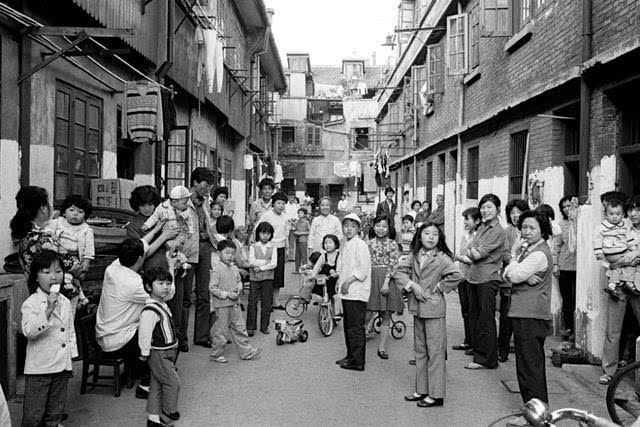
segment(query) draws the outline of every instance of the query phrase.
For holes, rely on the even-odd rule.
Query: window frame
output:
[[[431,95],[444,92],[444,65],[443,61],[444,49],[442,43],[427,45],[427,58],[426,62],[427,68],[427,94]]]
[[[306,137],[306,141],[307,145],[312,146],[322,146],[321,139],[322,141],[321,134],[321,128],[314,126],[306,126],[306,132],[305,130]]]
[[[296,140],[296,135],[295,126],[281,126],[281,130],[280,134],[281,138],[281,142],[284,144],[291,144],[289,145],[295,144]],[[290,129],[292,137],[291,141],[285,141],[285,130],[289,131]]]
[[[353,150],[358,151],[371,150],[370,128],[368,127],[354,127],[354,141]],[[366,142],[366,144],[363,144],[362,141]]]
[[[168,141],[166,141],[165,151],[166,155],[165,164],[165,196],[168,196],[170,189],[177,185],[184,185],[189,187],[188,177],[190,155],[189,150],[192,135],[189,126],[177,126],[171,131],[171,136]],[[175,175],[171,175],[180,168],[172,169],[172,165],[184,165],[184,171],[183,176]],[[184,132],[184,145],[177,143],[173,143],[179,132]],[[183,160],[172,158],[172,154],[178,154],[181,147],[184,147],[184,156]]]
[[[479,7],[477,3],[472,9],[469,14],[469,69],[472,70],[478,68],[480,63],[480,38],[481,32],[480,28]]]
[[[527,139],[529,136],[529,129],[525,128],[514,132],[510,134],[509,157],[509,193],[511,197],[520,196],[521,194],[523,180],[525,179],[524,172],[525,172],[526,148]],[[528,192],[525,185],[525,194]]]
[[[512,4],[512,26],[514,35],[520,31],[529,23],[534,19],[535,13],[533,6],[534,6],[533,0],[514,0]],[[526,15],[522,15],[526,12]]]
[[[208,148],[205,144],[199,141],[194,139],[192,146],[192,156],[191,161],[192,169],[199,167],[208,167],[208,158],[207,154]]]
[[[477,200],[479,195],[479,146],[476,146],[468,148],[467,153],[467,178],[466,180],[467,184],[466,199]]]
[[[479,13],[481,37],[510,37],[512,34],[512,11],[511,2],[508,0],[502,4],[497,4],[502,0],[480,0],[480,8]],[[505,28],[497,28],[499,27],[498,23],[501,22],[500,14],[506,14],[502,18],[506,24]],[[490,1],[494,3],[488,5]]]
[[[101,178],[102,172],[103,138],[104,104],[102,99],[92,94],[61,81],[57,80],[55,92],[54,145],[53,160],[54,164],[53,183],[54,190],[53,198],[55,206],[61,204],[65,197],[72,194],[80,194],[85,197],[90,198],[91,179]],[[66,116],[60,116],[58,94],[60,93],[66,94],[68,98],[68,105],[64,104],[67,108],[65,112]],[[58,177],[66,176],[66,187],[64,191],[64,197],[58,197],[59,191]],[[61,142],[62,130],[58,126],[59,121],[67,122],[66,135],[66,146]],[[78,102],[84,103],[84,122],[78,122]],[[77,144],[77,127],[84,128],[83,146]],[[95,127],[90,121],[89,109],[93,107],[97,109]],[[83,179],[83,192],[73,186],[76,179]],[[95,160],[95,174],[91,174],[89,169],[91,155]],[[94,134],[96,139],[96,146],[92,148],[89,144],[89,137],[90,133]],[[66,171],[61,163],[63,158],[58,153],[66,152]],[[74,170],[78,161],[82,162],[82,174]]]
[[[462,14],[452,15],[447,17],[446,49],[447,51],[446,57],[448,74],[450,76],[463,75],[468,73],[469,69],[469,17],[467,12]],[[463,64],[458,63],[461,60]],[[458,29],[462,27],[461,31]]]

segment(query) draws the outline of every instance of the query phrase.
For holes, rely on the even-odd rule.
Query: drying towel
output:
[[[223,50],[224,44],[224,38],[217,38],[216,47],[216,82],[217,92],[220,93],[222,92],[224,79],[224,48]]]
[[[333,168],[334,174],[340,177],[346,178],[353,177],[360,178],[361,172],[361,167],[360,163],[356,161],[350,162],[338,162],[334,163],[334,167]]]
[[[201,87],[200,86],[202,79],[202,74],[205,73],[206,57],[205,37],[202,27],[196,27],[195,35],[195,39],[198,53],[197,52],[196,71],[197,69],[196,77],[196,81],[197,87]]]
[[[164,134],[163,124],[162,103],[160,91],[160,86],[144,80],[142,81],[126,82],[124,86],[125,99],[123,111],[123,132],[129,139],[135,142],[154,142],[162,139]]]
[[[203,30],[204,40],[205,62],[204,64],[206,77],[207,89],[208,93],[212,93],[214,88],[217,56],[217,33],[213,30]]]
[[[276,185],[280,184],[283,180],[283,171],[282,166],[278,163],[275,164],[274,173],[274,182]]]

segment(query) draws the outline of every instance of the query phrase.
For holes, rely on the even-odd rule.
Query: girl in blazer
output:
[[[414,318],[414,348],[416,359],[416,391],[412,394],[404,397],[406,401],[416,401],[419,407],[442,406],[444,402],[446,370],[445,364],[446,348],[446,303],[444,295],[457,287],[463,278],[462,274],[452,259],[452,254],[446,244],[444,234],[434,222],[427,222],[418,229],[412,243],[412,254],[401,263],[394,275],[397,285],[408,292],[408,307]]]

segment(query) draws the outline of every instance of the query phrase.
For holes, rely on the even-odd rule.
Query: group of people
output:
[[[251,204],[247,226],[235,227],[227,187],[212,188],[216,175],[208,168],[196,168],[191,175],[191,187],[174,187],[165,202],[153,186],[139,186],[132,192],[130,202],[135,215],[127,227],[128,238],[119,245],[117,259],[106,268],[95,320],[96,339],[105,354],[125,358],[140,381],[135,396],[147,400],[148,426],[162,426],[180,418],[178,403],[180,383],[175,364],[178,352],[189,352],[188,325],[193,292],[196,296],[193,344],[211,349],[211,361],[226,364],[225,346],[233,340],[243,361],[257,358],[262,350],[251,345],[250,339],[257,330],[268,335],[272,310],[283,309],[279,294],[285,283],[285,261],[293,255],[297,272],[310,259],[311,276],[327,276],[329,296],[341,302],[347,355],[336,362],[342,369],[364,371],[366,340],[372,336],[372,318],[379,313],[382,327],[376,356],[386,361],[390,356],[386,342],[393,313],[402,314],[405,304],[413,317],[416,376],[414,393],[404,397],[422,408],[444,405],[446,372],[446,293],[458,289],[464,326],[464,342],[452,347],[473,357],[465,369],[492,369],[508,359],[512,335],[515,345],[516,369],[523,401],[536,397],[547,402],[544,344],[551,323],[551,282],[557,276],[563,301],[563,334],[574,335],[578,199],[567,195],[560,202],[561,221],[555,222],[555,210],[546,204],[531,210],[526,200],[511,200],[506,207],[507,228],[500,224],[501,199],[491,193],[482,197],[478,205],[462,212],[465,233],[455,254],[445,243],[443,196],[437,196],[437,209],[431,212],[427,202],[412,202],[396,234],[394,189],[387,188],[368,233],[363,236],[361,216],[353,212],[335,217],[329,197],[320,199],[318,215],[311,220],[306,209],[277,189],[271,178],[261,180],[259,197]],[[92,211],[91,202],[77,195],[65,198],[58,216],[53,214],[46,189],[24,186],[16,196],[17,212],[10,225],[30,294],[22,307],[22,333],[28,338],[23,425],[56,425],[63,419],[67,385],[77,351],[74,323],[76,310],[88,302],[81,285],[95,255],[94,234],[86,221]],[[617,366],[620,332],[627,302],[640,314],[638,283],[640,200],[612,191],[603,195],[604,218],[594,238],[595,257],[607,267],[608,314],[601,383],[608,383]],[[246,284],[249,289],[245,320],[239,298]],[[496,303],[499,307],[499,327],[495,322]],[[302,297],[310,299],[311,289],[305,289]],[[525,425],[524,419],[511,424]]]

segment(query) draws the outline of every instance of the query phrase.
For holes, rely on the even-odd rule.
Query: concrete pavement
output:
[[[227,346],[225,353],[230,363],[220,364],[209,361],[209,349],[194,347],[179,357],[178,366],[182,384],[179,407],[182,417],[175,426],[238,425],[246,426],[271,425],[290,426],[303,424],[312,426],[341,425],[392,425],[485,426],[494,420],[519,408],[522,402],[517,390],[514,356],[495,370],[468,371],[462,368],[471,358],[458,351],[449,351],[447,366],[447,396],[444,407],[424,409],[403,400],[403,396],[414,391],[414,368],[407,363],[412,356],[412,321],[406,313],[403,317],[408,326],[407,336],[400,340],[388,339],[389,360],[381,360],[376,354],[378,337],[367,341],[366,372],[343,371],[334,362],[345,355],[344,334],[340,324],[331,337],[322,337],[317,324],[317,306],[310,306],[303,319],[310,338],[307,342],[276,346],[273,328],[268,336],[258,332],[251,342],[265,350],[256,361],[241,361],[233,344]],[[133,389],[123,389],[121,397],[115,398],[105,389],[93,390],[84,395],[79,394],[79,363],[75,363],[76,374],[69,385],[67,411],[70,417],[64,426],[135,426],[145,424],[145,401],[134,398]],[[569,371],[552,367],[548,362],[547,373],[552,408],[571,406],[589,410],[600,415],[606,415],[604,399],[575,380]],[[447,295],[449,347],[461,341],[463,332],[457,293]],[[287,286],[283,293],[290,294],[297,292],[299,276],[290,274],[293,264],[287,263]],[[21,406],[19,401],[11,404],[13,425],[19,425]],[[273,318],[285,318],[285,312],[275,311]]]

